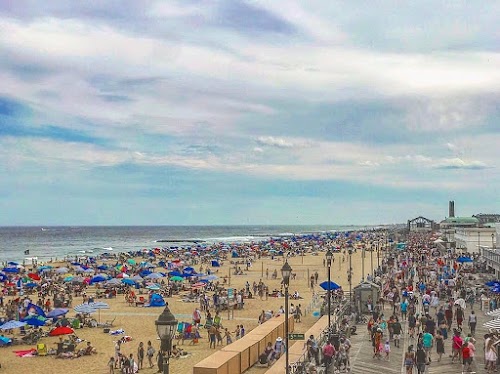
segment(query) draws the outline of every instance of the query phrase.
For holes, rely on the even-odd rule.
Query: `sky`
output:
[[[367,224],[400,223],[420,215],[439,221],[447,216],[448,200],[455,200],[456,214],[500,213],[500,106],[499,1],[412,1],[178,0],[97,0],[73,1],[1,0],[0,9],[0,225],[116,225]]]

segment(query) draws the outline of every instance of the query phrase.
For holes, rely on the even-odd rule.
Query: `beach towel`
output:
[[[33,357],[33,355],[36,351],[36,349],[28,349],[30,350],[25,350],[13,351],[14,354],[19,357]]]

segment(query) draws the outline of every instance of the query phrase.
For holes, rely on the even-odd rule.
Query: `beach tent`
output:
[[[8,345],[12,343],[12,340],[6,337],[2,336],[0,336],[0,346],[4,346]]]
[[[214,267],[220,267],[220,265],[218,261],[216,260],[212,260],[211,262],[211,266]]]
[[[165,301],[164,300],[159,294],[155,293],[151,295],[151,300],[148,306],[149,307],[162,307],[166,305]]]
[[[232,251],[232,258],[238,258],[240,257],[237,251]]]
[[[29,303],[26,309],[29,316],[35,315],[44,317],[46,316],[45,313],[42,308],[34,304],[30,303]]]

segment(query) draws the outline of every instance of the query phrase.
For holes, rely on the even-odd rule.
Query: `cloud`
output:
[[[492,167],[480,161],[476,161],[472,160],[470,161],[464,160],[460,158],[453,158],[451,159],[444,159],[437,162],[433,164],[433,167],[439,169],[457,169],[474,170],[478,170],[487,169]]]
[[[263,146],[267,146],[279,148],[301,148],[308,147],[312,146],[312,142],[305,140],[290,140],[283,138],[279,137],[267,136],[261,136],[256,139],[257,143]]]

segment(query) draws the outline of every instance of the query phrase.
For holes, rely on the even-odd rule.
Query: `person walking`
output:
[[[477,323],[477,316],[476,316],[474,311],[472,309],[470,316],[469,314],[468,323],[470,330],[472,336],[475,336],[475,332]]]
[[[444,338],[440,331],[438,330],[436,334],[435,340],[436,344],[436,352],[438,356],[438,362],[442,361],[441,360],[442,355],[445,354],[444,339]]]
[[[417,373],[419,374],[423,374],[425,373],[426,365],[428,362],[426,353],[422,345],[418,345],[417,348],[416,355],[416,359]]]
[[[146,354],[148,359],[149,367],[151,368],[154,366],[153,359],[155,352],[154,347],[153,349],[151,341],[148,341],[147,346]]]

